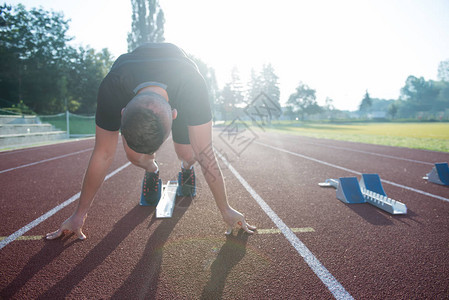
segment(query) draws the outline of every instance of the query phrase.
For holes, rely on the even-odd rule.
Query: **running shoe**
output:
[[[179,172],[178,177],[178,183],[177,196],[188,196],[195,197],[196,195],[196,182],[194,169],[193,167],[190,169],[186,169],[182,168],[181,172]]]
[[[159,177],[159,170],[157,173],[151,172],[145,172],[144,178],[142,184],[142,189],[140,203],[141,206],[157,206],[158,203],[161,197],[162,181]]]

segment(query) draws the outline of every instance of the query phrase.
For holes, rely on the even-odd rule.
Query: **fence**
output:
[[[41,123],[48,123],[52,124],[55,128],[64,131],[66,131],[69,137],[82,137],[91,136],[95,135],[95,116],[86,116],[74,114],[68,112],[52,115],[37,115],[37,116]]]

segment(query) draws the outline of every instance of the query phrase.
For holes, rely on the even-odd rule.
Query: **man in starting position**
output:
[[[135,165],[145,170],[140,201],[141,205],[156,206],[161,196],[162,185],[159,177],[159,169],[155,159],[155,153],[168,137],[171,130],[175,150],[181,162],[181,170],[178,180],[178,195],[195,196],[196,192],[195,182],[194,163],[198,161],[224,220],[228,227],[238,224],[250,234],[257,228],[248,224],[242,214],[231,207],[228,202],[223,177],[213,150],[212,141],[212,117],[206,84],[197,67],[180,48],[172,44],[164,43],[149,43],[141,46],[130,53],[122,55],[116,60],[111,69],[100,85],[97,102],[95,146],[83,182],[80,197],[76,210],[61,226],[57,231],[47,234],[48,239],[58,238],[66,231],[75,232],[80,239],[86,238],[82,230],[87,214],[96,193],[100,187],[113,160],[120,130],[124,147],[128,160]]]

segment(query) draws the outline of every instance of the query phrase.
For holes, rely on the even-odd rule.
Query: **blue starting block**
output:
[[[378,174],[362,174],[362,177],[360,181],[360,185],[361,189],[365,188],[365,189],[376,193],[383,196],[387,196],[383,188],[380,178]]]
[[[366,202],[361,191],[359,183],[356,177],[346,177],[344,178],[340,178],[336,193],[337,198],[343,202],[348,203],[364,203]]]
[[[443,185],[449,186],[449,168],[448,163],[435,163],[435,165],[427,176],[423,177],[423,179],[427,179],[430,182],[438,184]]]
[[[368,203],[388,212],[392,214],[407,214],[407,208],[405,204],[387,197],[378,174],[363,174],[359,184],[356,177],[344,177],[337,179],[328,179],[324,182],[318,185],[322,187],[333,187],[337,189],[336,193],[337,199],[345,203],[351,204],[358,203]]]

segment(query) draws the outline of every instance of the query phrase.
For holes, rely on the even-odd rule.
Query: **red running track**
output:
[[[449,259],[447,252],[449,245],[449,188],[429,183],[422,179],[435,162],[449,161],[449,154],[443,153],[248,131],[244,134],[228,135],[217,129],[215,136],[216,148],[231,165],[221,162],[231,205],[245,213],[250,223],[258,226],[259,232],[251,236],[237,230],[229,237],[224,236],[225,227],[197,164],[198,197],[178,199],[173,218],[164,220],[154,219],[154,209],[138,205],[143,171],[128,164],[123,150],[120,145],[110,172],[124,167],[105,182],[97,195],[85,224],[86,241],[78,241],[74,235],[48,242],[41,237],[46,233],[54,230],[73,212],[75,201],[62,209],[53,209],[78,193],[93,145],[93,139],[0,153],[0,183],[1,187],[0,236],[7,238],[0,241],[0,299],[124,299],[445,299],[449,298]],[[335,190],[318,187],[318,183],[328,178],[356,176],[360,173],[378,173],[384,181],[384,188],[389,197],[406,203],[408,215],[394,216],[368,204],[348,205],[336,199]],[[166,142],[158,154],[163,181],[176,178],[179,166],[171,142]],[[287,228],[303,228],[302,232],[292,232]]]

